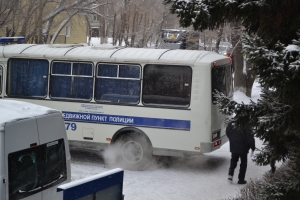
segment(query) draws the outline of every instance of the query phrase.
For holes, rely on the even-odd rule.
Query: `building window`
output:
[[[191,67],[187,66],[163,65],[158,65],[152,64],[144,66],[143,92],[142,101],[144,105],[152,105],[176,107],[188,107],[190,104],[191,91],[192,75],[192,71]]]
[[[140,75],[141,67],[137,65],[129,65],[107,64],[97,64],[97,74],[95,86],[95,99],[97,102],[101,102],[127,104],[136,104],[139,102],[140,88]]]
[[[99,37],[99,28],[95,27],[93,27],[90,29],[90,33],[91,37]]]
[[[93,15],[92,19],[94,20],[92,21],[99,21],[99,19],[98,15],[94,14],[96,15]]]
[[[66,26],[65,29],[66,27],[65,31],[66,29],[66,34],[65,32],[66,36],[66,37],[70,37],[70,26]]]
[[[69,99],[89,101],[92,97],[93,81],[93,63],[75,62],[68,62],[54,61],[52,64],[50,80],[50,97],[58,99]]]

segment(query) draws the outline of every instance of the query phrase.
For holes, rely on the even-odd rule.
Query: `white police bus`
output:
[[[119,155],[124,164],[138,170],[144,169],[150,163],[152,155],[165,155],[172,156],[193,155],[210,152],[217,149],[227,141],[223,121],[225,116],[221,114],[213,103],[213,91],[216,89],[232,97],[232,81],[229,58],[212,52],[188,50],[151,49],[133,48],[112,48],[108,49],[79,45],[56,45],[12,44],[0,46],[0,78],[1,97],[7,99],[19,99],[57,109],[62,111],[70,145],[85,148],[101,150],[114,145],[119,147]]]

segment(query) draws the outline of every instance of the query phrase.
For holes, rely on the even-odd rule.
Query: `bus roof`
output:
[[[0,116],[0,131],[4,131],[4,125],[9,122],[17,121],[23,119],[30,118],[36,116],[44,115],[49,113],[53,113],[60,112],[60,111],[52,109],[42,106],[29,103],[20,101],[10,100],[0,100],[0,111],[1,109]]]
[[[109,61],[130,61],[134,62],[139,61],[149,62],[158,61],[167,61],[167,60],[178,63],[191,63],[199,62],[210,63],[219,60],[225,60],[229,63],[230,62],[229,58],[210,51],[188,50],[179,50],[161,49],[139,48],[108,48],[96,47],[80,45],[46,45],[24,44],[13,44],[11,45],[7,45],[0,47],[0,57],[8,58],[11,57],[21,57],[41,59],[45,58],[52,59],[62,59],[83,60],[90,61],[88,60]]]

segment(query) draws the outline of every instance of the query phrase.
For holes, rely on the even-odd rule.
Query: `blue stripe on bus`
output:
[[[62,111],[63,116],[66,121],[79,121],[86,122],[99,123],[116,124],[121,125],[142,126],[160,128],[179,129],[186,130],[190,130],[190,121],[188,120],[164,119],[158,118],[136,117],[132,116],[108,115],[104,114],[89,113],[77,112],[72,112]]]

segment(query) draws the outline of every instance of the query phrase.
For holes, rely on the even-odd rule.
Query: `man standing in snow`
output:
[[[234,171],[240,158],[241,160],[240,169],[238,177],[238,184],[246,184],[245,177],[247,166],[247,157],[250,147],[254,152],[255,148],[255,142],[253,134],[251,132],[250,128],[246,127],[241,129],[236,128],[234,123],[230,122],[227,127],[226,130],[226,134],[229,139],[231,156],[231,161],[229,171],[228,180],[231,184],[232,183],[233,175],[234,175]]]

